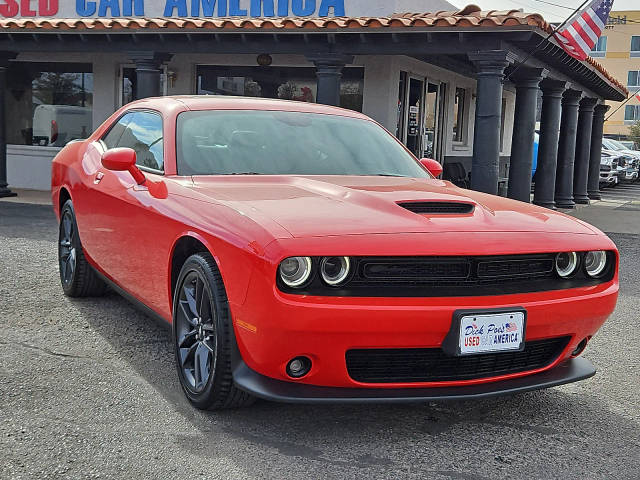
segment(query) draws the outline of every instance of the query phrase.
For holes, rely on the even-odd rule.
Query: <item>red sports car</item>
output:
[[[256,397],[291,402],[372,402],[473,398],[538,389],[584,379],[596,373],[590,362],[578,356],[615,307],[618,293],[618,254],[614,243],[596,228],[552,210],[459,188],[436,178],[442,170],[437,161],[418,160],[384,128],[362,114],[327,106],[273,100],[194,96],[148,99],[124,106],[84,141],[69,143],[53,161],[52,200],[59,220],[59,259],[62,288],[68,297],[98,295],[110,286],[172,326],[178,375],[186,396],[198,409],[244,406]]]

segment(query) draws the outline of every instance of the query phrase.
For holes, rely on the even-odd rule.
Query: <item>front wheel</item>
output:
[[[253,397],[236,387],[232,378],[232,354],[234,342],[229,305],[220,273],[212,256],[208,253],[199,253],[188,258],[181,270],[174,295],[173,310],[173,333],[176,361],[179,379],[186,396],[197,409],[215,409],[236,408],[246,406],[253,402]]]
[[[104,294],[107,287],[86,260],[80,240],[72,200],[67,200],[62,208],[60,216],[58,253],[60,277],[64,295],[71,297],[78,297],[99,296]]]

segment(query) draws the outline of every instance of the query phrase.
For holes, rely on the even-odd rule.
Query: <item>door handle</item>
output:
[[[94,180],[94,184],[98,185],[103,178],[104,176],[104,173],[102,172],[98,172]]]

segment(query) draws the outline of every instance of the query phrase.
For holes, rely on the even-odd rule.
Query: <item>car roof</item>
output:
[[[130,108],[149,108],[161,111],[173,110],[180,103],[185,109],[197,111],[208,110],[251,110],[274,111],[284,111],[336,115],[356,118],[369,119],[366,115],[354,111],[336,107],[313,103],[265,98],[212,95],[180,95],[176,96],[169,96],[148,98],[136,101],[126,106]]]

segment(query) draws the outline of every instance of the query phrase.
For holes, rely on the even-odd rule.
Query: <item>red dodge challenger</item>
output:
[[[100,295],[110,286],[172,327],[178,376],[187,398],[201,409],[247,406],[255,397],[288,402],[394,402],[483,397],[539,389],[588,378],[596,372],[591,362],[578,356],[615,308],[618,292],[618,252],[613,242],[597,229],[560,213],[523,203],[463,189],[436,178],[443,170],[435,160],[417,160],[401,143],[371,119],[354,111],[299,102],[201,96],[148,99],[122,107],[86,140],[69,143],[53,161],[52,191],[54,208],[59,219],[59,261],[62,289],[70,297]]]

